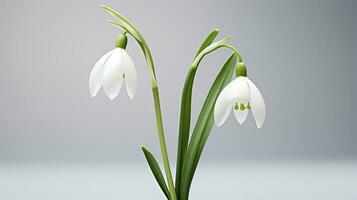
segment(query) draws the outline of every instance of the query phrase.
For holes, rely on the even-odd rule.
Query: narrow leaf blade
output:
[[[117,19],[121,22],[121,26],[122,26],[140,43],[144,42],[143,41],[143,39],[139,32],[136,29],[127,19],[111,8],[103,5],[101,7],[107,12]]]
[[[143,146],[141,146],[142,149],[146,159],[153,174],[157,182],[168,200],[170,200],[170,194],[164,178],[159,166],[155,158],[151,152]]]
[[[224,87],[228,84],[231,79],[236,61],[236,56],[234,53],[226,62],[217,76],[215,80],[210,89],[200,113],[191,137],[191,139],[187,150],[186,155],[183,166],[181,181],[181,186],[180,193],[181,199],[188,199],[189,191],[192,181],[193,177],[206,142],[210,133],[214,123],[214,119],[213,114],[215,102],[219,94]]]
[[[227,41],[230,37],[231,36],[227,36],[222,39],[216,42],[212,43],[206,47],[206,48],[201,51],[200,52],[195,58],[192,64],[193,67],[198,67],[199,64],[201,60],[202,60],[204,56],[217,49],[223,47],[224,43],[225,45]]]
[[[198,54],[208,46],[212,43],[218,34],[219,33],[219,29],[215,29],[211,31],[212,32],[208,34],[202,43],[200,47],[195,56],[196,58]]]
[[[180,118],[179,128],[178,149],[177,153],[176,176],[175,185],[177,195],[179,196],[180,187],[181,179],[182,166],[185,156],[188,144],[189,138],[190,125],[191,113],[192,89],[193,84],[196,71],[196,68],[190,68],[185,80],[184,87],[182,93],[181,103]],[[210,32],[202,43],[195,57],[203,50],[213,42],[219,32],[218,28]]]
[[[121,24],[117,22],[112,20],[108,20],[107,22],[113,25],[114,26],[115,26],[124,30],[124,31],[129,32],[129,31],[126,27]]]

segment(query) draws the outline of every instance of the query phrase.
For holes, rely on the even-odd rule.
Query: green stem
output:
[[[239,52],[235,47],[228,44],[223,44],[222,47],[225,47],[230,49],[237,55],[239,63],[240,62],[244,61],[243,60]]]
[[[159,94],[154,65],[152,56],[149,47],[140,33],[134,26],[131,22],[121,15],[114,10],[106,6],[102,5],[101,7],[107,12],[117,18],[122,24],[111,21],[108,22],[112,24],[121,28],[125,31],[132,35],[136,40],[143,51],[147,64],[151,79],[151,83],[154,101],[155,112],[156,116],[156,122],[157,126],[161,152],[165,171],[166,176],[168,184],[170,195],[170,200],[175,200],[177,199],[174,185],[170,167],[168,156],[163,127],[162,116],[161,112]]]
[[[197,68],[197,67],[200,63],[204,56],[211,52],[215,51],[216,49],[223,48],[228,48],[232,50],[235,54],[237,57],[239,62],[242,62],[243,60],[242,56],[241,56],[239,51],[233,46],[225,43],[225,41],[230,37],[227,37],[223,39],[217,42],[216,41],[216,45],[211,45],[204,50],[199,53],[195,58],[192,64],[191,65],[192,68]]]
[[[150,50],[144,39],[138,30],[134,27],[132,23],[114,10],[106,6],[102,5],[101,7],[107,12],[119,20],[122,23],[118,23],[113,21],[108,22],[122,29],[127,32],[134,37],[143,51],[151,78],[151,83],[153,95],[157,126],[161,152],[170,194],[170,200],[176,200],[177,198],[172,176],[169,162],[163,126],[159,95],[158,86],[155,72],[154,65]],[[230,37],[227,37],[216,43],[211,45],[197,55],[192,65],[192,70],[195,70],[203,57],[208,53],[222,47],[228,48],[235,52],[239,61],[242,62],[242,58],[240,54],[236,48],[232,46],[224,43]]]
[[[176,194],[175,190],[172,176],[168,157],[164,132],[161,111],[160,102],[158,89],[157,84],[153,84],[155,85],[152,85],[152,90],[153,94],[154,102],[156,117],[156,121],[160,143],[160,145],[164,167],[168,184],[169,189],[171,198],[171,200],[176,200]]]
[[[163,125],[161,110],[159,94],[158,87],[154,65],[150,50],[146,43],[144,39],[141,40],[143,40],[142,45],[149,70],[152,80],[152,89],[154,102],[156,121],[157,126],[161,152],[165,171],[166,176],[168,184],[171,200],[176,200],[176,193],[173,180],[168,156],[166,143]]]
[[[173,180],[168,156],[166,143],[164,131],[163,126],[161,110],[159,94],[158,87],[155,70],[153,61],[150,50],[148,46],[143,38],[141,38],[142,42],[142,46],[151,77],[152,83],[152,88],[154,103],[156,119],[156,122],[157,126],[161,152],[165,171],[166,176],[168,184],[170,195],[170,200],[176,200],[176,193]]]

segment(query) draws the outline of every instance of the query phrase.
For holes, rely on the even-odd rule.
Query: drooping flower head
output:
[[[136,69],[134,63],[132,59],[125,49],[126,48],[127,40],[125,33],[119,35],[116,44],[116,48],[110,51],[100,58],[94,66],[91,72],[89,79],[89,89],[91,97],[93,97],[97,95],[102,86],[107,95],[111,100],[115,99],[118,95],[122,86],[122,83],[125,82],[126,89],[129,97],[133,99],[135,95],[137,86],[137,74]]]
[[[217,98],[214,110],[214,117],[216,126],[221,126],[226,120],[230,114],[232,109],[234,110],[234,114],[237,121],[241,124],[246,120],[249,111],[251,111],[256,122],[257,128],[261,128],[263,125],[265,120],[266,110],[265,102],[261,93],[254,83],[247,77],[247,70],[245,65],[243,62],[239,62],[236,67],[236,78],[224,88]]]

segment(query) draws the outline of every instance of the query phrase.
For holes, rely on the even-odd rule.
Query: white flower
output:
[[[221,126],[226,120],[233,109],[237,121],[241,124],[246,120],[248,114],[248,110],[251,110],[255,120],[257,128],[261,128],[264,122],[266,113],[266,108],[264,100],[259,90],[251,80],[244,76],[239,76],[225,87],[219,95],[216,101],[214,112],[214,117],[216,126]]]
[[[125,49],[120,48],[116,48],[111,51],[107,53],[97,61],[92,70],[89,79],[89,89],[91,97],[96,96],[102,86],[109,99],[110,98],[112,100],[117,97],[120,91],[124,79],[126,88],[128,95],[131,99],[135,96],[137,85],[137,74],[135,66],[131,58]]]

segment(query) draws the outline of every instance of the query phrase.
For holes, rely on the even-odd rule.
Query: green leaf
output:
[[[107,12],[119,20],[121,24],[119,25],[125,28],[127,32],[131,34],[139,43],[142,43],[143,41],[143,37],[141,35],[131,23],[124,17],[114,10],[106,6],[102,5],[101,7]],[[109,23],[111,23],[110,21]]]
[[[203,58],[204,56],[213,51],[224,46],[229,38],[231,37],[229,36],[227,36],[222,39],[209,45],[198,54],[195,58],[192,64],[192,67],[197,68],[200,62]]]
[[[114,26],[115,26],[124,30],[124,31],[129,33],[129,30],[121,24],[117,22],[112,20],[108,20],[107,22],[113,25]]]
[[[219,29],[215,29],[213,30],[212,30],[210,34],[206,36],[206,37],[202,43],[200,47],[195,56],[196,58],[198,54],[213,42],[219,32]]]
[[[198,118],[194,129],[190,141],[186,154],[183,166],[182,172],[180,194],[180,199],[184,200],[188,200],[189,191],[192,181],[193,177],[206,142],[210,133],[214,123],[214,119],[213,115],[215,102],[218,96],[221,91],[230,81],[232,77],[233,72],[237,57],[234,53],[226,62],[223,66],[212,85],[204,103]]]
[[[142,149],[146,159],[153,174],[157,182],[168,200],[170,200],[170,194],[164,178],[159,166],[155,158],[151,152],[143,146],[141,146]]]
[[[153,63],[151,54],[147,44],[146,43],[144,39],[140,33],[131,22],[124,17],[120,14],[111,8],[106,6],[102,5],[102,9],[110,14],[116,18],[120,23],[110,20],[108,22],[113,25],[122,29],[132,35],[138,43],[142,50],[144,55],[152,78],[152,82],[156,82],[156,76]]]
[[[175,186],[177,195],[179,195],[181,179],[182,166],[185,156],[188,144],[189,138],[191,111],[192,88],[195,75],[196,71],[196,68],[190,68],[190,71],[188,72],[182,93],[181,103],[180,120],[179,127],[178,150],[177,156],[176,173],[176,177]],[[213,42],[219,31],[218,29],[214,29],[205,39],[202,43],[195,57]]]

